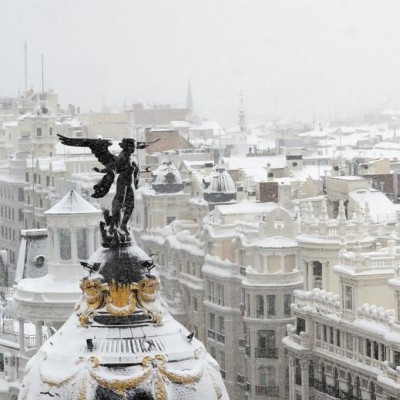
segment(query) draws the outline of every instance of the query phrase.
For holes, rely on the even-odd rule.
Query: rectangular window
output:
[[[373,358],[377,360],[379,360],[379,344],[376,342],[374,342],[373,345]]]
[[[352,351],[353,349],[353,337],[350,333],[346,333],[346,346],[348,350]]]
[[[364,354],[364,343],[363,339],[359,337],[358,340],[358,350],[361,356],[362,355]]]
[[[218,318],[219,324],[219,333],[220,333],[224,335],[225,333],[225,322],[224,317],[219,316],[221,317]]]
[[[305,332],[306,330],[306,323],[305,319],[301,318],[298,317],[296,321],[296,333],[298,336],[301,332]]]
[[[216,300],[218,304],[223,306],[224,304],[224,286],[220,284],[216,284],[217,298]]]
[[[353,288],[350,286],[346,286],[344,287],[345,295],[345,309],[352,310],[353,310]]]
[[[334,331],[333,327],[329,327],[329,333],[330,341],[329,339],[330,344],[334,344]]]
[[[89,259],[88,248],[88,240],[87,242],[88,236],[87,229],[85,228],[80,228],[82,229],[77,229],[77,243],[78,259],[85,260]]]
[[[215,314],[211,313],[209,314],[210,330],[216,331],[215,330]]]
[[[60,232],[60,256],[61,260],[71,260],[71,234],[69,230],[67,229],[60,229],[59,234]]]
[[[215,297],[214,282],[210,281],[210,300],[211,302],[215,302]]]
[[[264,318],[264,296],[260,295],[256,295],[256,318]]]
[[[220,369],[222,369],[224,372],[226,367],[225,360],[225,353],[222,351],[220,351],[220,361],[219,359]]]
[[[250,316],[251,311],[250,302],[250,296],[251,295],[247,294],[246,309],[246,313],[249,318]]]
[[[366,355],[367,357],[371,357],[372,356],[371,351],[371,340],[367,339],[366,340]]]
[[[322,289],[322,265],[320,262],[316,261],[314,262],[313,263],[313,269],[314,283],[314,287]]]
[[[270,318],[275,318],[275,295],[267,295],[267,317]]]
[[[197,299],[196,297],[193,297],[193,308],[196,312],[198,310],[198,306]]]
[[[393,351],[394,359],[394,366],[396,367],[400,366],[400,352],[396,351]]]
[[[41,127],[37,127],[36,131],[37,135],[38,136],[42,136],[42,131]]]
[[[286,318],[290,318],[291,316],[291,294],[285,294],[284,297],[284,317]]]

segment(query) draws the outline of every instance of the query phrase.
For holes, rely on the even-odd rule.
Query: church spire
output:
[[[191,113],[194,109],[194,105],[193,101],[191,87],[191,83],[189,79],[188,86],[186,101],[186,108],[190,110]]]
[[[243,132],[246,130],[246,119],[244,107],[243,91],[241,91],[239,95],[240,99],[240,104],[239,117],[238,124],[239,122],[240,131]]]

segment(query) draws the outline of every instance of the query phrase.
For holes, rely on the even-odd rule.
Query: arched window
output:
[[[356,398],[358,399],[361,399],[362,398],[361,395],[361,388],[360,379],[357,375],[355,383],[356,394]]]
[[[353,387],[352,378],[350,373],[348,373],[346,377],[347,391],[348,398],[352,398],[353,396]]]
[[[372,382],[370,382],[369,393],[370,391],[370,400],[376,400],[376,395],[375,384]]]
[[[333,372],[334,382],[334,393],[335,397],[339,397],[339,389],[340,391],[339,384],[338,373],[337,368],[334,368]]]
[[[325,366],[323,362],[321,365],[321,388],[324,393],[326,392],[326,383]]]

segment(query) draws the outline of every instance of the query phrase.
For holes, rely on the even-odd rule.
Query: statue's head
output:
[[[134,139],[128,138],[124,138],[119,144],[119,145],[123,150],[127,150],[133,152],[135,151],[136,146],[136,142]]]

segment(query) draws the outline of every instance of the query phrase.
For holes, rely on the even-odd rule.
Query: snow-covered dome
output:
[[[171,161],[164,160],[160,165],[153,173],[154,180],[153,181],[153,188],[156,192],[163,193],[175,193],[181,191],[184,187],[180,173],[177,168],[173,165]]]
[[[43,393],[48,394],[49,398],[98,400],[102,399],[205,400],[229,400],[221,377],[218,364],[206,351],[203,344],[199,341],[185,328],[172,318],[158,292],[160,283],[157,275],[148,273],[153,267],[152,260],[142,249],[132,243],[117,249],[100,247],[88,261],[91,271],[80,283],[83,295],[69,319],[40,349],[27,365],[27,371],[20,394],[20,399],[33,400],[43,399]]]
[[[235,200],[237,191],[236,186],[232,178],[226,170],[225,166],[220,163],[214,169],[211,175],[208,179],[209,184],[206,187],[204,191],[204,197],[206,201],[213,202],[224,202],[228,201]]]

